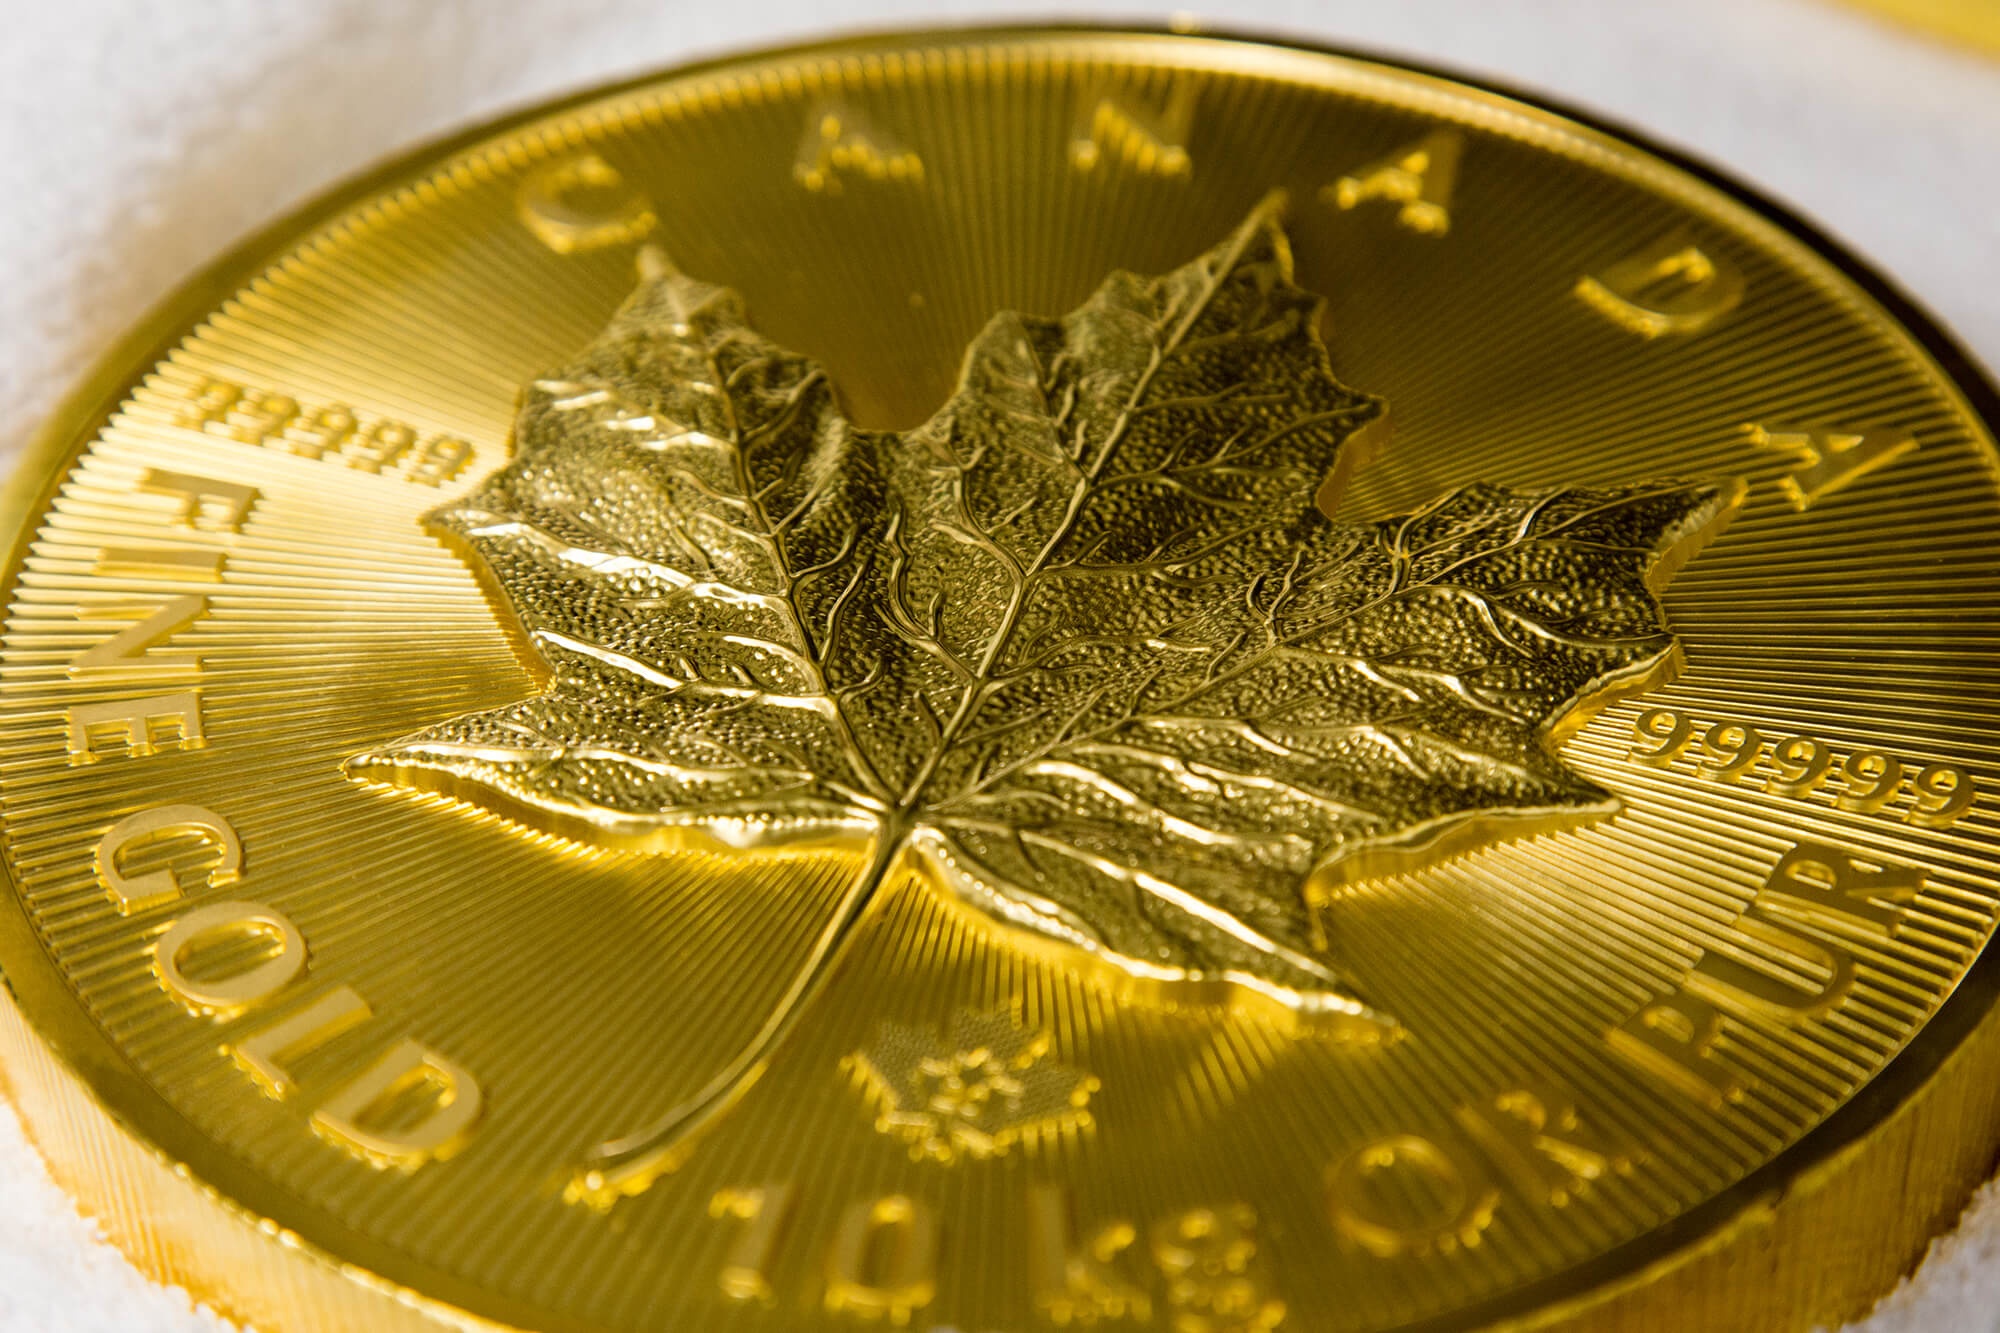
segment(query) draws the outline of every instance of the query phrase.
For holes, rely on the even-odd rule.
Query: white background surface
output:
[[[1122,3],[967,4],[938,0],[221,0],[0,0],[0,466],[11,465],[29,434],[100,351],[182,278],[248,231],[338,179],[424,137],[581,85],[731,49],[862,27],[992,18],[1166,16],[1162,8]],[[1199,8],[1204,21],[1398,53],[1542,91],[1679,145],[1800,208],[1890,274],[1992,366],[2000,366],[2000,62],[1984,62],[1811,0],[1238,0]],[[179,1292],[154,1288],[98,1239],[46,1176],[9,1113],[0,1112],[0,1333],[177,1333],[226,1327]],[[2000,1198],[1990,1190],[1963,1228],[1865,1327],[1867,1333],[1954,1333],[2000,1329]]]

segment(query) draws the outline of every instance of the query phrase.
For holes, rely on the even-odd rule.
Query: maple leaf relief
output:
[[[765,1031],[676,1124],[692,1124],[735,1096],[827,974],[876,888],[905,854],[941,889],[997,919],[1149,978],[1233,982],[1307,1013],[1369,1014],[1325,947],[1323,885],[1434,853],[1615,810],[1615,798],[1562,764],[1551,739],[1612,693],[1650,682],[1673,663],[1674,643],[1652,591],[1734,505],[1731,486],[1674,481],[1530,491],[1475,484],[1379,524],[1336,525],[1314,503],[1381,404],[1337,382],[1317,330],[1322,303],[1299,288],[1273,198],[1214,250],[1159,278],[1113,273],[1082,307],[1060,320],[1001,313],[970,345],[956,391],[929,422],[903,433],[856,428],[817,365],[758,336],[735,293],[679,273],[650,251],[638,289],[577,361],[527,388],[510,463],[429,519],[480,564],[548,673],[540,694],[454,719],[349,761],[355,776],[448,793],[541,829],[623,848],[867,841],[874,853]],[[606,1157],[649,1161],[680,1132],[665,1123]]]

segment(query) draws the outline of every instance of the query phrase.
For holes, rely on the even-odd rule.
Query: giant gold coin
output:
[[[884,37],[723,61],[584,96],[425,150],[323,200],[192,283],[81,388],[14,483],[1,699],[6,1081],[52,1167],[141,1264],[265,1329],[1173,1329],[1175,1333],[1483,1327],[1797,1329],[1859,1313],[1962,1202],[1995,1151],[1995,730],[1996,398],[1943,334],[1805,224],[1698,168],[1530,102],[1375,61],[1217,38],[1057,29]]]

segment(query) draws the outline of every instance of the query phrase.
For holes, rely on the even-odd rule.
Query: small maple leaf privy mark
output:
[[[1018,1025],[1009,1014],[960,1013],[943,1039],[934,1030],[884,1022],[867,1046],[849,1056],[847,1063],[877,1111],[876,1128],[904,1139],[913,1158],[944,1163],[1001,1156],[1026,1138],[1089,1126],[1088,1102],[1100,1085],[1094,1077],[1069,1068],[1053,1058],[1049,1034]]]
[[[682,275],[651,251],[636,291],[576,362],[528,387],[510,462],[429,520],[484,567],[548,675],[532,698],[455,718],[349,761],[353,776],[449,794],[529,825],[604,845],[656,849],[845,841],[871,850],[776,1009],[729,1066],[657,1123],[601,1149],[572,1193],[601,1203],[643,1188],[739,1097],[828,978],[877,890],[900,864],[993,919],[1152,981],[1222,983],[1308,1014],[1368,1023],[1375,1017],[1328,954],[1320,920],[1328,882],[1613,812],[1617,799],[1561,762],[1552,741],[1610,697],[1654,683],[1678,660],[1653,590],[1721,524],[1740,488],[1672,480],[1528,491],[1474,484],[1381,523],[1334,524],[1313,503],[1354,464],[1354,436],[1382,407],[1336,380],[1317,331],[1322,302],[1297,287],[1275,196],[1215,249],[1156,279],[1118,272],[1064,319],[998,314],[971,344],[954,394],[930,421],[903,433],[854,427],[819,367],[757,335],[734,292]]]

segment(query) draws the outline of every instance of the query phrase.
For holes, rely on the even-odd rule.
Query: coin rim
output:
[[[355,205],[424,178],[451,156],[531,123],[669,80],[693,77],[747,63],[959,41],[989,43],[1065,36],[1175,38],[1295,51],[1437,80],[1509,101],[1650,155],[1778,228],[1852,284],[1934,362],[1973,419],[2000,435],[2000,387],[1934,315],[1817,224],[1722,170],[1612,118],[1500,80],[1393,53],[1323,43],[1250,28],[1057,21],[939,28],[884,27],[772,46],[753,46],[540,100],[397,149],[239,239],[155,304],[96,360],[31,437],[0,493],[0,526],[10,544],[0,574],[0,595],[11,594],[34,533],[27,525],[46,510],[74,454],[100,433],[135,385],[226,300],[314,229]],[[561,1313],[521,1302],[424,1263],[324,1213],[246,1166],[176,1110],[89,1016],[27,914],[10,865],[3,869],[13,893],[0,921],[0,978],[25,1025],[84,1093],[121,1131],[227,1211],[273,1219],[301,1208],[311,1214],[302,1231],[284,1230],[285,1246],[341,1270],[355,1265],[399,1288],[399,1299],[447,1315],[586,1331]],[[1468,1307],[1407,1326],[1409,1333],[1575,1314],[1698,1256],[1915,1103],[1940,1067],[1965,1045],[2000,999],[2000,954],[1989,939],[1951,991],[1896,1055],[1831,1114],[1768,1162],[1693,1208],[1596,1256]],[[231,1300],[225,1280],[207,1274],[220,1304]],[[2000,457],[1988,438],[1989,463],[2000,475]],[[74,1201],[88,1206],[91,1191],[79,1185]]]

